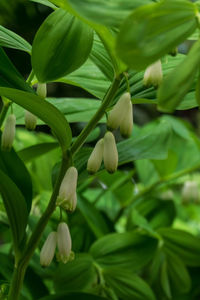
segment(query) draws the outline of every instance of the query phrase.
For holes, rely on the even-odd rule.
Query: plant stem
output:
[[[25,273],[29,262],[39,242],[41,236],[49,219],[53,212],[56,206],[56,201],[59,190],[61,183],[66,171],[71,164],[71,156],[77,152],[83,144],[87,137],[94,128],[105,112],[106,109],[113,99],[121,81],[122,75],[118,75],[114,80],[103,101],[101,106],[98,110],[94,116],[80,134],[73,144],[70,151],[67,153],[63,154],[63,158],[59,175],[55,184],[51,198],[47,207],[44,213],[40,219],[28,242],[26,247],[19,260],[15,262],[15,267],[8,296],[8,300],[18,300],[20,296],[20,291],[22,287]]]
[[[75,141],[72,145],[71,149],[71,153],[72,155],[74,154],[78,151],[85,141],[90,132],[94,129],[98,122],[103,116],[105,112],[106,109],[109,105],[113,99],[118,89],[122,78],[122,74],[118,75],[120,76],[115,77],[115,78],[102,103],[102,104],[93,117],[82,131]]]
[[[39,242],[41,236],[49,219],[53,212],[56,206],[56,201],[60,186],[61,183],[66,171],[69,166],[70,162],[69,156],[63,154],[63,158],[61,167],[60,172],[55,185],[51,198],[47,207],[44,213],[40,219],[28,242],[27,246],[24,252],[22,253],[21,258],[16,264],[14,272],[8,297],[8,300],[14,300],[12,299],[18,300],[20,295],[20,291],[23,283],[24,277],[29,261],[31,258]]]

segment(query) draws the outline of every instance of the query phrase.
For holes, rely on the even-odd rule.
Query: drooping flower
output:
[[[26,110],[25,113],[25,125],[28,130],[34,130],[37,124],[37,117],[33,114],[30,112]]]
[[[126,111],[125,116],[122,121],[120,125],[120,132],[123,137],[127,138],[127,137],[131,136],[131,135],[133,128],[133,108],[132,103],[130,100],[126,107]]]
[[[59,254],[58,255],[59,259],[64,263],[66,263],[70,260],[71,256],[71,252],[72,244],[70,232],[67,224],[63,222],[60,222],[57,229],[57,242]]]
[[[197,202],[199,198],[200,194],[199,196],[199,190],[197,182],[195,181],[187,180],[189,181],[186,181],[183,187],[182,192],[182,196],[183,202],[191,202],[189,201]]]
[[[57,241],[57,232],[51,232],[48,236],[41,250],[40,255],[40,262],[41,266],[45,267],[49,266],[53,259],[55,252]]]
[[[131,100],[131,96],[130,93],[127,92],[123,94],[108,115],[107,126],[110,129],[117,129],[120,125],[124,118],[126,118],[127,105],[128,107]]]
[[[1,147],[3,151],[10,151],[10,150],[12,147],[15,136],[16,124],[16,118],[14,114],[10,114],[7,118],[6,120],[4,129],[2,134],[1,143]]]
[[[67,210],[72,211],[75,209],[77,200],[76,195],[76,191],[78,175],[77,169],[74,167],[70,167],[67,171],[62,181],[59,191],[56,204]]]
[[[151,65],[146,68],[148,69],[145,70],[143,82],[145,86],[150,87],[148,86],[153,86],[158,87],[161,83],[163,78],[162,67],[161,60],[159,60],[157,61]]]
[[[38,96],[43,97],[41,98],[46,98],[47,92],[47,88],[46,83],[40,83],[38,82],[37,88],[37,92]]]
[[[87,167],[87,169],[88,173],[92,174],[96,173],[99,169],[101,165],[103,158],[104,140],[102,139],[100,139],[96,144],[88,160]]]
[[[103,156],[104,164],[106,169],[109,173],[113,173],[117,170],[118,162],[118,153],[117,149],[114,135],[109,131],[105,134],[104,139],[104,151]]]

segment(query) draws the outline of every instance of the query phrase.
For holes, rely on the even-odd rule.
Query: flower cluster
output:
[[[67,224],[63,222],[62,222],[58,224],[57,232],[54,231],[49,234],[41,250],[40,255],[40,262],[41,266],[45,267],[49,266],[52,261],[55,254],[56,248],[57,245],[58,249],[58,254],[57,256],[58,260],[64,262],[62,263],[67,263],[68,261],[73,260],[74,256],[73,252],[71,251],[72,245],[71,237],[70,234],[69,229]]]

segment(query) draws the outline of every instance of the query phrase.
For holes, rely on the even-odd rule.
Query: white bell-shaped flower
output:
[[[41,98],[46,98],[47,94],[47,87],[46,83],[38,83],[37,88],[37,92],[38,96],[43,97]]]
[[[51,232],[48,236],[41,250],[40,255],[40,262],[41,266],[45,267],[49,266],[53,259],[55,252],[57,241],[57,232]]]
[[[145,86],[150,87],[148,86],[153,86],[158,87],[161,83],[163,78],[162,67],[161,60],[159,60],[157,61],[151,65],[146,68],[148,69],[145,70],[143,82]]]
[[[37,117],[33,114],[30,112],[26,110],[25,113],[25,125],[28,130],[34,130],[37,124]]]
[[[99,169],[101,165],[103,158],[104,144],[104,140],[102,139],[100,139],[96,144],[88,160],[87,167],[87,169],[88,173],[92,174],[96,173]]]
[[[5,126],[2,134],[1,141],[1,147],[3,151],[10,151],[10,150],[12,147],[15,136],[16,126],[16,118],[14,114],[10,114],[7,118],[5,124]]]
[[[133,106],[131,101],[130,100],[126,107],[126,111],[125,116],[122,121],[120,125],[120,132],[122,136],[127,138],[127,137],[131,136],[131,135],[133,128]]]
[[[104,151],[103,156],[104,164],[106,169],[109,173],[113,173],[117,170],[118,162],[118,153],[117,149],[114,135],[109,131],[105,134],[104,139]]]
[[[67,263],[70,259],[72,244],[70,232],[67,224],[63,222],[62,222],[58,225],[57,234],[57,242],[59,254],[59,258],[63,263]]]

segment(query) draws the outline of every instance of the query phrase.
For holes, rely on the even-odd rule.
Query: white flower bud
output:
[[[130,93],[127,92],[123,94],[110,112],[108,116],[107,127],[111,129],[117,129],[120,125],[122,121],[126,116],[125,117],[126,112],[126,108],[129,104],[131,100],[131,96]]]
[[[70,234],[69,229],[67,224],[63,222],[62,222],[58,225],[57,234],[57,241],[58,245],[59,255],[60,260],[64,263],[68,263],[67,262],[70,258],[72,243]]]
[[[118,162],[118,153],[115,141],[114,135],[109,131],[105,134],[104,139],[104,155],[103,153],[104,164],[106,169],[109,173],[113,173],[117,170]]]
[[[1,147],[3,151],[9,151],[12,147],[13,142],[15,137],[15,134],[16,118],[14,114],[10,114],[7,118],[6,120],[4,129],[2,134],[1,143]]]
[[[62,181],[59,191],[59,195],[58,195],[56,204],[62,207],[65,207],[65,210],[68,206],[70,211],[72,208],[76,206],[76,191],[78,175],[77,169],[74,167],[70,167],[67,171]]]
[[[26,110],[25,113],[25,125],[28,130],[34,130],[36,126],[37,122],[37,117],[33,114],[30,112]]]
[[[41,266],[45,267],[49,266],[53,259],[55,252],[57,241],[57,233],[55,232],[51,232],[48,236],[41,250],[40,255],[40,262]]]
[[[37,92],[38,96],[43,97],[41,98],[46,98],[47,94],[47,87],[45,83],[38,83],[37,88]]]
[[[101,165],[103,159],[103,155],[104,143],[103,139],[100,139],[96,144],[88,160],[87,167],[87,169],[88,173],[92,174],[96,173],[99,169]]]
[[[150,86],[154,86],[156,87],[160,85],[162,81],[163,77],[162,68],[161,60],[159,60],[157,61],[151,65],[145,70],[143,82],[145,86],[149,87]]]
[[[76,208],[77,204],[77,196],[76,191],[73,196],[68,200],[67,201],[65,200],[59,202],[59,206],[63,208],[65,210],[69,212],[73,212]]]
[[[194,202],[198,201],[199,197],[199,191],[198,187],[197,182],[193,181],[186,181],[183,187],[182,192],[182,197],[184,202],[194,201]]]
[[[120,131],[121,135],[125,137],[129,137],[131,135],[133,127],[133,108],[132,103],[130,100],[126,107],[126,112],[125,116],[122,121],[120,125]]]

